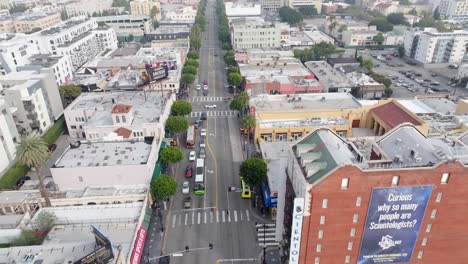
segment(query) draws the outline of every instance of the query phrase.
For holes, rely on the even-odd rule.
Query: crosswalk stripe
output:
[[[189,224],[188,223],[188,215],[186,212],[185,217],[185,225]]]
[[[216,222],[220,223],[219,222],[219,211],[216,211]]]
[[[234,221],[237,222],[238,220],[237,216],[237,212],[238,211],[234,210]]]
[[[225,221],[225,214],[223,211],[222,216],[222,220],[224,224]]]
[[[198,224],[200,224],[201,216],[200,212],[198,212]]]
[[[250,221],[249,212],[247,209],[246,212],[247,221]]]
[[[265,240],[266,241],[275,241],[275,234],[265,234],[265,236],[261,235],[263,234],[258,234],[258,240],[262,242]]]
[[[279,246],[279,243],[277,242],[273,242],[269,243],[259,243],[260,247],[263,247],[265,245],[267,247],[272,247]]]
[[[231,214],[230,216],[229,211],[226,211],[228,216],[228,222],[231,222]]]
[[[186,226],[198,224],[219,223],[222,221],[222,223],[227,223],[245,221],[250,221],[250,215],[248,210],[203,210],[198,211],[183,211],[179,213],[172,213],[172,228],[179,226]],[[271,237],[276,231],[273,223],[273,226],[270,226],[265,229],[266,236]],[[264,227],[257,225],[256,228],[259,237],[263,236]]]
[[[272,224],[269,223],[265,224],[257,224],[256,227],[258,228],[262,227],[260,228],[263,228],[263,226],[270,227],[276,227],[276,224]]]
[[[204,222],[206,225],[207,221],[207,213],[205,210],[204,215]]]
[[[192,225],[196,224],[195,223],[194,219],[195,215],[195,213],[193,213],[192,216]]]
[[[172,227],[175,228],[176,221],[177,219],[176,220],[177,216],[178,215],[173,215],[173,218]]]

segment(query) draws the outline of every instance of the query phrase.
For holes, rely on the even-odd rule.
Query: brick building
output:
[[[279,183],[276,225],[276,240],[281,243],[284,262],[289,258],[289,263],[313,264],[328,263],[444,263],[463,264],[468,258],[468,253],[465,249],[468,242],[468,227],[463,221],[468,212],[468,201],[465,197],[468,180],[468,146],[457,138],[427,138],[412,125],[407,124],[396,127],[378,139],[354,139],[344,140],[328,129],[320,129],[310,134],[291,147],[284,148],[279,153],[289,152],[289,156],[282,163],[286,172],[284,179],[285,184]],[[263,154],[268,164],[276,163],[281,157],[274,153]],[[282,143],[264,143],[269,144],[286,144]]]

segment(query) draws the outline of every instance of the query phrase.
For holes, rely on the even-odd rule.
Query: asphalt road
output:
[[[163,243],[163,253],[168,254],[184,250],[187,245],[191,250],[171,257],[171,263],[198,263],[202,264],[231,262],[240,263],[256,263],[260,249],[256,240],[255,223],[255,216],[250,210],[249,201],[241,198],[240,193],[228,192],[228,186],[239,186],[239,165],[243,158],[237,114],[229,109],[229,102],[224,102],[223,97],[232,97],[224,86],[225,76],[222,47],[217,38],[217,19],[215,15],[215,1],[209,0],[206,12],[207,24],[203,37],[203,45],[200,52],[199,82],[208,81],[208,96],[203,96],[201,92],[191,88],[190,100],[193,106],[193,112],[189,119],[192,125],[205,110],[208,114],[208,119],[203,123],[202,127],[207,129],[206,142],[205,177],[206,191],[205,195],[193,194],[194,178],[189,179],[191,186],[190,195],[192,199],[192,208],[183,210],[183,199],[188,195],[183,195],[180,187],[172,201],[169,214],[166,220],[166,234]],[[190,164],[195,171],[195,163],[188,162],[188,153],[191,151],[185,148],[185,140],[184,135],[179,139],[186,159],[178,164],[175,173],[179,187],[185,179],[184,175],[186,166]],[[200,129],[198,129],[196,149],[197,158],[199,153]],[[216,104],[216,109],[205,109],[205,104]],[[211,250],[207,248],[210,243],[215,247]]]

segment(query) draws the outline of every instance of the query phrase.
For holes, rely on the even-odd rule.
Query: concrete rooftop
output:
[[[346,93],[314,93],[312,94],[301,94],[295,96],[296,100],[295,101],[291,101],[292,95],[289,99],[287,95],[261,95],[251,98],[250,105],[255,107],[256,111],[260,111],[264,112],[269,111],[280,111],[295,110],[302,111],[324,109],[342,109],[357,108],[361,106],[359,102],[351,95]]]

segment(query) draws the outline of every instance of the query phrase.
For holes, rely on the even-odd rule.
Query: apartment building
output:
[[[24,34],[15,34],[1,42],[0,43],[0,75],[4,75],[12,72],[16,72],[18,66],[23,66],[29,63],[29,57],[33,55],[39,53],[39,48],[33,43],[29,42]]]
[[[468,20],[468,0],[441,0],[438,5],[439,11],[442,18],[447,19],[455,20],[464,21]]]
[[[182,23],[193,24],[195,21],[196,16],[197,12],[197,8],[194,6],[189,6],[169,5],[163,5],[162,16],[162,20],[166,23]]]
[[[288,5],[288,1],[286,4],[284,0],[261,0],[260,2],[262,9],[269,11],[275,11],[279,9],[284,6],[286,6]]]
[[[277,167],[269,167],[269,174],[277,174],[277,194],[276,241],[281,242],[283,262],[311,264],[322,263],[362,263],[370,261],[374,263],[384,262],[405,263],[449,263],[462,264],[468,256],[464,247],[468,233],[464,220],[468,207],[465,197],[467,150],[465,143],[457,139],[427,138],[413,126],[405,124],[394,128],[382,137],[374,138],[344,139],[328,129],[320,129],[306,136],[294,145],[268,143],[273,146],[262,151],[268,165]]]
[[[468,43],[468,31],[462,30],[456,30],[452,32],[439,32],[434,28],[425,28],[424,30],[412,29],[406,30],[404,34],[404,39],[405,55],[423,64],[450,63],[458,63],[462,62],[466,51],[466,46]]]
[[[254,18],[240,18],[231,21],[231,39],[233,48],[237,50],[259,48],[279,48],[281,45],[281,29],[277,23],[267,22],[262,19]]]
[[[0,156],[2,157],[0,160],[0,174],[4,171],[14,162],[16,155],[16,145],[20,139],[10,108],[4,99],[5,98],[0,98]]]
[[[7,16],[0,17],[0,33],[11,33],[15,32],[20,33],[28,33],[34,30],[47,28],[53,26],[61,21],[59,13],[34,12],[35,13],[23,13],[15,14]]]
[[[157,8],[158,12],[157,12],[155,17],[153,18],[159,21],[161,18],[161,8],[160,3],[159,1],[143,0],[135,0],[130,2],[130,7],[132,16],[133,15],[142,15],[151,16],[151,11],[154,7]]]
[[[262,11],[262,7],[260,4],[252,3],[230,2],[225,2],[225,10],[228,20],[245,17],[261,17]]]
[[[35,71],[38,73],[51,73],[55,78],[55,80],[58,86],[67,84],[73,79],[72,63],[69,56],[63,55],[36,54],[35,54],[28,58],[29,63],[26,65],[17,67],[17,72],[28,71]]]
[[[140,37],[152,31],[153,27],[152,20],[149,15],[139,15],[133,14],[131,15],[107,16],[97,17],[95,18],[97,22],[103,22],[107,25],[114,29],[117,35],[117,36],[128,37],[129,35],[138,36]]]
[[[91,0],[74,0],[65,4],[65,10],[68,16],[68,17],[83,16],[90,16],[93,14],[103,13],[103,11],[111,8],[113,0],[101,0],[97,1]]]
[[[322,7],[322,0],[285,0],[287,1],[289,6],[293,8],[299,8],[302,6],[314,6],[319,14],[321,13]]]

